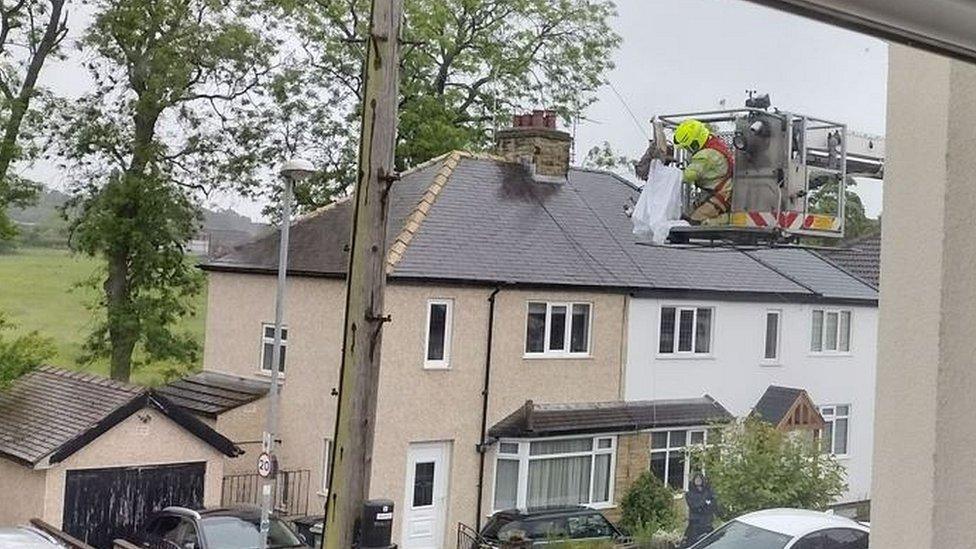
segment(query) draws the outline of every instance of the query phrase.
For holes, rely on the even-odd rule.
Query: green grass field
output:
[[[100,261],[63,250],[38,248],[23,248],[7,253],[0,253],[0,308],[20,332],[35,330],[53,339],[58,353],[51,365],[108,375],[108,364],[105,359],[89,365],[78,365],[77,360],[82,353],[82,344],[97,318],[85,306],[98,298],[95,290],[87,286],[78,288],[78,284],[99,273]],[[164,372],[177,368],[185,370],[199,367],[199,365],[179,365],[165,362],[142,365],[133,374],[133,381],[153,386],[164,381]],[[204,333],[206,296],[202,294],[196,298],[196,316],[186,320],[179,330],[188,331],[198,339],[202,348]]]

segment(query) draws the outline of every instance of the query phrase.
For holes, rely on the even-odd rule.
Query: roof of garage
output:
[[[67,458],[131,415],[147,407],[155,408],[193,435],[228,456],[238,456],[243,452],[228,439],[154,390],[111,380],[94,375],[64,370],[48,366],[43,366],[20,378],[0,394],[0,455],[24,465],[33,467],[47,458],[50,463],[57,463]]]
[[[243,377],[212,371],[203,371],[178,380],[157,389],[158,393],[162,394],[176,404],[191,412],[212,418],[238,407],[254,402],[267,394],[270,387],[270,381]]]

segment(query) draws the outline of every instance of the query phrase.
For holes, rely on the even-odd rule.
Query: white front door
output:
[[[448,491],[448,478],[450,455],[450,442],[411,444],[408,454],[406,476],[406,490],[403,508],[405,510],[402,536],[402,546],[407,549],[442,549],[446,527]]]

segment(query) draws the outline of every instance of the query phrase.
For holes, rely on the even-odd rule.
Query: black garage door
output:
[[[77,470],[67,471],[64,505],[63,530],[99,549],[111,549],[113,539],[129,537],[140,530],[150,514],[164,507],[174,505],[197,507],[202,506],[204,490],[205,462],[162,466]]]

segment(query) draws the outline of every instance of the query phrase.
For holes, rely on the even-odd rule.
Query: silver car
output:
[[[30,526],[19,526],[15,527],[6,527],[0,528],[0,548],[7,549],[64,549],[64,546],[53,537],[38,529]]]

